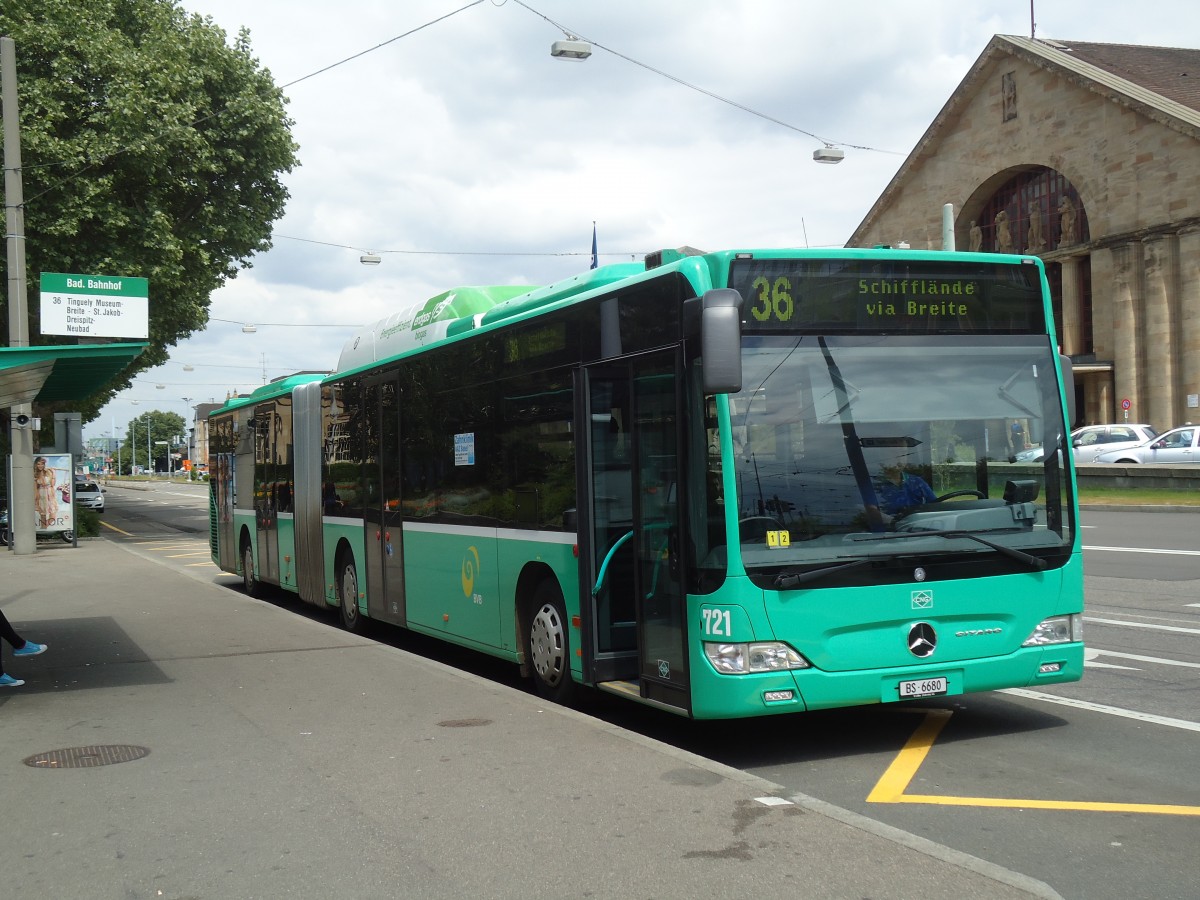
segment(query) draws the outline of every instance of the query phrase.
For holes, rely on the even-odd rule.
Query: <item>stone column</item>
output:
[[[1141,402],[1142,372],[1138,351],[1138,330],[1141,319],[1142,299],[1142,247],[1140,243],[1128,243],[1108,250],[1111,258],[1111,307],[1113,364],[1113,407],[1103,421],[1124,421],[1124,413],[1117,408],[1122,397],[1131,399],[1130,421],[1149,422],[1148,413]]]
[[[1144,238],[1144,290],[1145,318],[1139,334],[1139,361],[1144,364],[1144,386],[1147,418],[1138,420],[1149,422],[1161,430],[1173,427],[1176,417],[1175,389],[1178,354],[1174,309],[1177,292],[1177,261],[1178,245],[1174,235],[1158,235]]]
[[[1200,395],[1200,227],[1193,227],[1182,231],[1178,235],[1180,270],[1179,286],[1180,336],[1178,347],[1179,369],[1178,373],[1179,405],[1175,425],[1185,421],[1200,422],[1200,408],[1187,407],[1187,395]]]
[[[1096,421],[1101,424],[1107,424],[1113,422],[1117,407],[1117,403],[1113,397],[1111,376],[1106,373],[1097,379],[1097,397],[1100,410],[1100,416]],[[1120,419],[1123,420],[1123,412]]]
[[[1063,333],[1060,337],[1062,352],[1070,357],[1083,352],[1081,337],[1080,307],[1081,308],[1079,269],[1081,262],[1078,258],[1064,259],[1061,264],[1062,318]]]

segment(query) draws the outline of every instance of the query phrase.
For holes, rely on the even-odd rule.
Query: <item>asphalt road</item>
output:
[[[1200,884],[1200,782],[1193,776],[1200,749],[1200,513],[1084,511],[1087,673],[1077,684],[731,723],[693,723],[609,698],[594,698],[585,712],[1044,881],[1066,898],[1195,898]],[[192,577],[237,582],[207,561],[207,497],[202,487],[163,483],[146,491],[109,485],[106,536],[128,542]],[[378,629],[377,638],[522,688],[512,667],[390,629]]]

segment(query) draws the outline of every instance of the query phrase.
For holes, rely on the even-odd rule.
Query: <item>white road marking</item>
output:
[[[1159,625],[1141,622],[1108,619],[1089,616],[1084,616],[1084,621],[1097,624],[1164,631],[1168,632],[1200,635],[1200,629],[1177,626]]]
[[[1099,713],[1131,719],[1142,722],[1196,732],[1200,732],[1200,723],[1160,716],[1127,709],[1088,702],[1020,688],[1003,689],[999,692],[1034,700],[1051,703]]]
[[[1101,655],[1110,656],[1128,660],[1155,664],[1200,669],[1200,663],[1196,663],[1184,661],[1153,657],[1106,650],[1090,650],[1086,653],[1094,652]],[[1115,668],[1125,668],[1117,666],[1111,666]]]
[[[1083,550],[1115,552],[1172,555],[1200,556],[1200,551],[1196,550],[1185,550],[1150,548],[1120,547],[1084,545]]]

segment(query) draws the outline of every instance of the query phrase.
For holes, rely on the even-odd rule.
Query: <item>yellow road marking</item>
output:
[[[927,710],[924,719],[867,797],[867,803],[900,803],[997,808],[1008,808],[1151,814],[1185,816],[1200,816],[1200,806],[1102,802],[924,795],[905,793],[940,733],[953,714],[947,710]]]
[[[107,521],[101,521],[100,524],[104,527],[121,534],[126,536],[133,537],[134,535],[108,523]]]
[[[931,710],[926,712],[925,718],[867,797],[867,802],[892,803],[903,802],[904,792],[915,776],[937,737],[952,715],[950,710]]]

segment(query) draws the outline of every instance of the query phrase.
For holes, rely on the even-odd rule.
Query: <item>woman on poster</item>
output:
[[[47,459],[43,456],[38,456],[34,462],[35,494],[34,505],[38,528],[47,529],[56,521],[58,514],[58,505],[56,491],[56,478],[54,469],[47,465]]]

